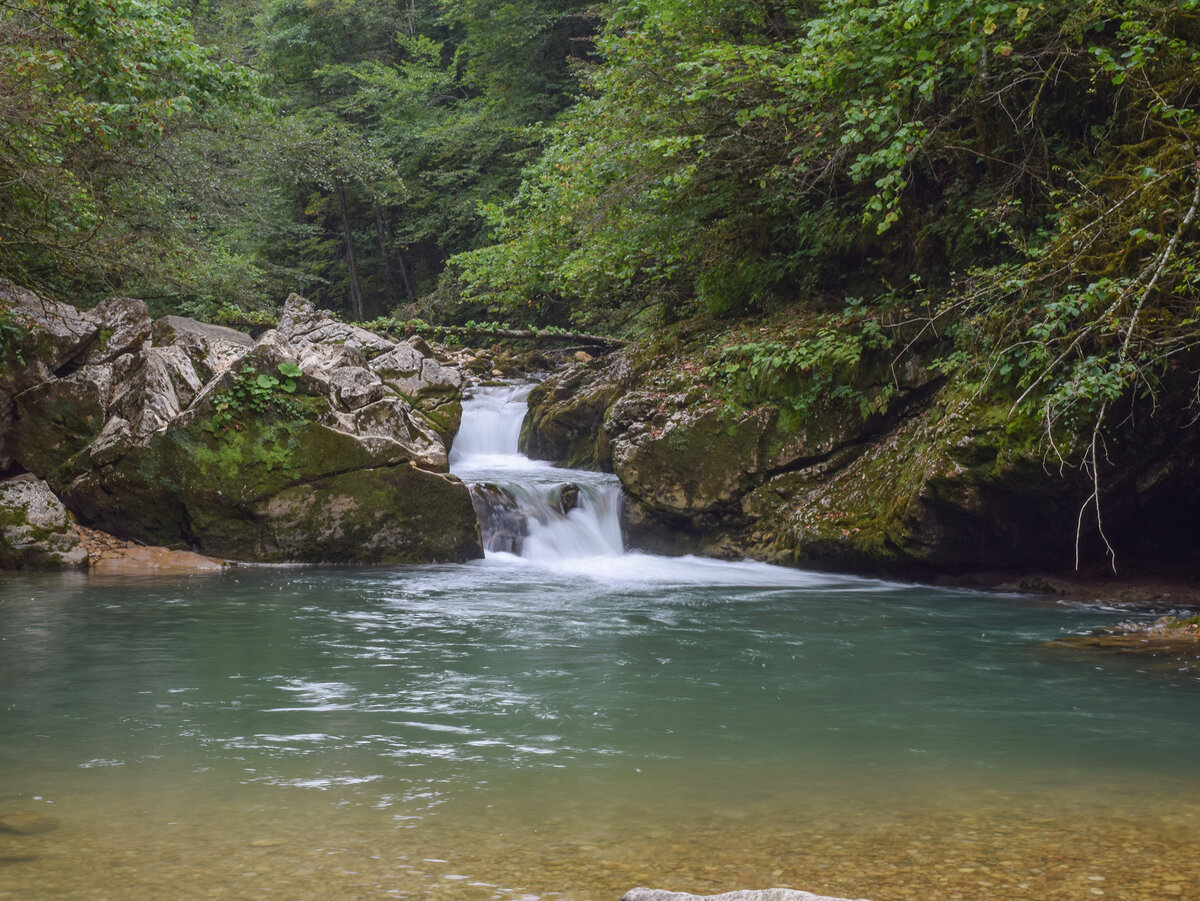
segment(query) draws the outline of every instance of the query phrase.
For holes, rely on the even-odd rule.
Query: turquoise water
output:
[[[57,831],[35,836],[0,835],[0,898],[280,897],[615,898],[637,883],[703,892],[776,884],[869,898],[991,898],[1200,897],[1200,867],[1192,852],[1200,835],[1200,684],[1194,674],[1152,668],[1143,660],[1044,648],[1047,639],[1126,618],[1106,610],[737,564],[631,555],[537,564],[500,554],[472,565],[377,569],[242,569],[198,577],[6,575],[0,583],[0,810],[33,810],[59,819]]]

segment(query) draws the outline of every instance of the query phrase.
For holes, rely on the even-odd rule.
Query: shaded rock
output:
[[[71,515],[45,482],[23,479],[0,482],[0,568],[23,568],[50,569],[78,567],[87,564],[89,555],[81,540]]]
[[[107,379],[85,370],[79,370],[63,378],[52,378],[17,395],[14,404],[14,419],[5,440],[6,451],[26,470],[53,481],[64,464],[93,440],[103,428],[106,414],[104,396]]]
[[[31,811],[13,811],[15,812],[0,813],[0,832],[27,835],[41,834],[56,830],[59,826],[59,822],[54,818]]]
[[[20,333],[14,342],[3,347],[5,358],[0,369],[0,386],[16,393],[51,377],[69,362],[82,355],[98,336],[101,327],[96,319],[67,304],[45,299],[4,279],[0,279],[0,307],[9,317]]]
[[[777,888],[754,890],[739,890],[716,895],[701,896],[685,893],[643,888],[636,888],[625,894],[621,901],[851,901],[851,899],[836,898],[793,889]]]
[[[309,344],[340,345],[359,351],[368,359],[388,352],[394,347],[393,343],[363,328],[337,320],[331,311],[316,308],[311,302],[297,294],[291,294],[287,300],[280,317],[278,332],[287,340],[298,345]]]
[[[83,354],[98,335],[99,328],[95,320],[68,305],[45,299],[0,277],[0,314],[13,326],[0,335],[0,411],[0,474],[19,471],[17,462],[8,450],[6,438],[16,417],[15,396],[48,380]]]
[[[131,298],[115,297],[104,300],[88,312],[88,316],[97,320],[99,328],[96,341],[89,350],[84,360],[85,364],[92,365],[109,362],[125,353],[138,351],[151,337],[152,321],[145,303]]]
[[[255,506],[253,520],[260,531],[254,544],[256,560],[327,560],[368,564],[383,563],[462,562],[479,556],[480,540],[479,528],[466,486],[454,477],[427,472],[408,464],[372,470],[361,469],[313,480],[279,492]],[[246,548],[251,536],[242,534],[231,541],[233,547]]]

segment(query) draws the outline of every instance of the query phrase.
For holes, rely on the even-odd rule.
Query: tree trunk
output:
[[[402,253],[398,249],[396,252],[396,260],[404,287],[406,296],[410,304],[416,302],[416,297],[408,273],[406,264]],[[389,225],[380,218],[379,221],[386,230],[388,243],[394,243],[394,236]]]
[[[342,221],[346,250],[352,311],[354,318],[358,321],[364,321],[365,313],[356,257],[354,250],[344,187],[339,178],[335,182],[335,191],[339,205],[339,209]]]
[[[381,206],[376,202],[374,206],[378,245],[383,260],[386,276],[386,292],[389,305],[396,306],[395,277],[390,256],[387,249],[387,243],[385,239],[385,226]]]

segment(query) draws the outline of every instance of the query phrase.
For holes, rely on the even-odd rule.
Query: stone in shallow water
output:
[[[0,813],[0,832],[14,833],[24,835],[40,834],[52,831],[58,828],[58,821],[51,817],[29,811],[17,811],[8,813]]]
[[[701,896],[655,889],[635,888],[624,895],[621,901],[848,901],[850,900],[823,896],[800,890],[777,888],[754,890],[741,890],[715,895]]]

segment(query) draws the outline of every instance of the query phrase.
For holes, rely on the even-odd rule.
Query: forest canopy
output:
[[[1152,398],[1166,381],[1197,369],[1198,48],[1199,0],[993,2],[750,0],[456,0],[435,5],[416,0],[205,0],[192,4],[136,0],[0,0],[0,275],[87,304],[112,291],[143,295],[160,309],[203,315],[270,310],[293,289],[350,318],[423,319],[454,324],[480,318],[641,334],[694,315],[718,322],[795,312],[803,328],[759,352],[759,371],[819,372],[883,347],[900,351],[935,335],[938,368],[963,371],[1047,422],[1090,422],[1131,392]]]

